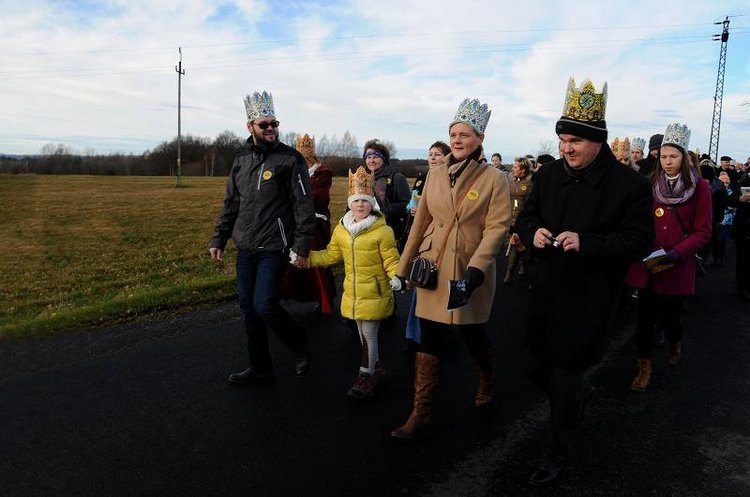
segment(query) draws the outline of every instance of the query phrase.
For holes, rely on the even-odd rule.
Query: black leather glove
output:
[[[474,267],[468,267],[465,275],[466,287],[467,292],[470,294],[484,282],[485,277],[484,272]]]

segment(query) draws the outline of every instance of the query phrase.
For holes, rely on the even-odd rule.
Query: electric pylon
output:
[[[716,87],[714,99],[714,105],[709,148],[708,155],[718,165],[717,157],[719,144],[720,128],[723,95],[724,83],[724,77],[726,62],[727,44],[729,37],[729,20],[726,16],[723,22],[717,22],[714,24],[723,24],[723,32],[719,35],[714,35],[714,41],[721,40],[721,46]]]

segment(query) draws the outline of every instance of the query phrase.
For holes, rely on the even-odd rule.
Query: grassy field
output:
[[[234,247],[230,241],[225,259],[218,264],[208,256],[208,243],[222,203],[226,178],[183,177],[181,189],[175,188],[175,178],[165,177],[0,175],[0,284],[0,339],[33,334],[54,332],[113,321],[135,319],[161,310],[190,307],[234,296]],[[334,177],[331,206],[333,221],[344,213],[347,179]]]

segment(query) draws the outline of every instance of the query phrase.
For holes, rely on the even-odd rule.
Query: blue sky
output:
[[[608,82],[607,121],[611,137],[648,137],[676,121],[692,128],[691,149],[708,152],[720,43],[712,40],[725,16],[730,16],[730,33],[724,89],[719,154],[743,160],[750,155],[750,104],[750,60],[750,4],[746,1],[583,1],[575,2],[528,0],[523,3],[493,0],[467,1],[354,0],[342,1],[145,1],[1,0],[4,34],[0,42],[0,93],[4,112],[0,125],[0,153],[35,154],[47,143],[63,143],[81,153],[141,153],[177,136],[177,77],[178,47],[182,47],[184,75],[182,82],[182,133],[213,138],[226,129],[245,136],[244,94],[263,89],[273,94],[282,130],[341,137],[348,130],[361,145],[373,136],[394,142],[402,159],[426,155],[426,146],[438,139],[447,140],[447,126],[463,97],[478,98],[493,109],[485,140],[486,152],[500,152],[506,160],[555,145],[554,124],[561,112],[568,78],[591,79],[598,88]]]

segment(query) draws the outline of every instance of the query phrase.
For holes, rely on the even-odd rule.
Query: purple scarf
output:
[[[666,178],[666,174],[663,169],[659,169],[658,178],[653,187],[653,193],[656,200],[660,203],[666,205],[674,205],[683,203],[691,198],[695,191],[698,179],[697,174],[692,169],[690,172],[693,185],[687,189],[681,173],[677,179],[672,182]]]

